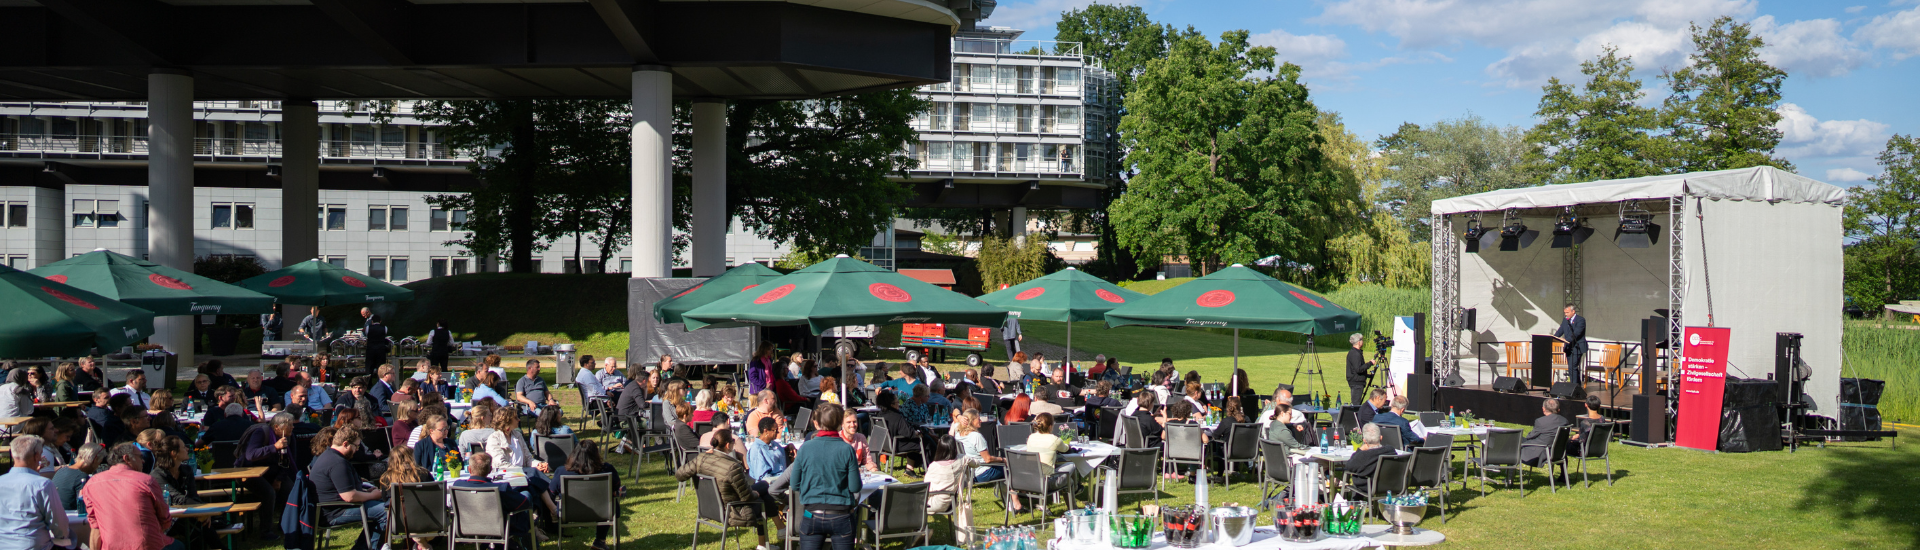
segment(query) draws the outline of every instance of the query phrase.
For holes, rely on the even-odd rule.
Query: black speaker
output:
[[[1463,310],[1463,329],[1470,331],[1475,331],[1477,326],[1477,308],[1467,308]]]
[[[1639,394],[1650,395],[1656,393],[1658,387],[1657,364],[1659,348],[1662,344],[1664,334],[1667,329],[1665,317],[1650,317],[1642,321],[1642,345],[1640,350],[1641,356],[1640,362],[1641,368],[1640,385]]]
[[[1778,384],[1776,402],[1782,404],[1791,404],[1797,401],[1798,393],[1795,389],[1799,381],[1796,371],[1796,366],[1800,360],[1802,335],[1798,333],[1776,333],[1776,355],[1774,379]]]
[[[1666,401],[1664,397],[1648,394],[1638,394],[1633,396],[1633,409],[1629,435],[1629,441],[1645,444],[1658,444],[1666,442]]]
[[[1501,376],[1496,378],[1493,384],[1493,389],[1498,392],[1515,393],[1524,393],[1528,391],[1528,387],[1525,381],[1519,378],[1513,377]]]
[[[1414,375],[1407,378],[1407,390],[1409,398],[1409,410],[1418,411],[1427,411],[1434,410],[1432,406],[1434,394],[1433,381],[1430,375]]]
[[[1554,383],[1549,390],[1549,394],[1554,397],[1562,399],[1584,399],[1584,389],[1581,384],[1567,381]]]
[[[1431,369],[1423,364],[1422,359],[1431,356],[1428,350],[1429,346],[1426,335],[1426,323],[1427,317],[1425,313],[1415,313],[1413,323],[1414,357],[1416,361],[1415,373],[1422,374],[1430,373]]]

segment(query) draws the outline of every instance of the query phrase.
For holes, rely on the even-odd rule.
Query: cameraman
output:
[[[1352,393],[1351,403],[1357,404],[1361,402],[1367,385],[1370,379],[1370,367],[1374,364],[1365,360],[1364,352],[1365,338],[1361,333],[1357,332],[1350,336],[1351,348],[1348,352],[1346,359],[1347,381]]]

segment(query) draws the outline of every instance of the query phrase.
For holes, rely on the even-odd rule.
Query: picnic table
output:
[[[35,407],[56,408],[76,407],[90,404],[91,400],[80,400],[76,401],[68,401],[48,402],[36,403]]]

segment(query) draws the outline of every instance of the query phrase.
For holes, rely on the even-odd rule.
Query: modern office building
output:
[[[1017,41],[1020,31],[997,27],[959,32],[954,39],[952,81],[919,88],[934,108],[914,121],[921,141],[906,146],[920,164],[902,182],[962,189],[937,198],[951,203],[972,189],[993,189],[1009,200],[975,200],[959,206],[1002,209],[1025,228],[1025,208],[1067,207],[1060,198],[1099,190],[1113,144],[1101,142],[1112,111],[1111,75],[1081,58],[1077,44]],[[412,102],[397,102],[388,117],[374,118],[365,102],[319,101],[320,188],[316,207],[320,257],[376,278],[397,282],[498,269],[498,265],[447,242],[459,239],[466,212],[441,210],[428,203],[431,196],[469,191],[479,184],[468,168],[472,160],[446,148],[438,128],[415,117]],[[0,263],[26,270],[102,247],[141,258],[147,256],[147,106],[142,102],[0,102]],[[194,256],[250,256],[270,269],[307,258],[286,258],[281,249],[281,113],[278,101],[199,101],[194,103]],[[542,272],[630,272],[631,250],[617,251],[618,265],[602,265],[590,241],[576,264],[571,241],[555,243],[537,256]],[[726,264],[777,261],[787,249],[743,229],[736,220],[726,230]],[[890,230],[864,252],[878,264],[893,267]]]

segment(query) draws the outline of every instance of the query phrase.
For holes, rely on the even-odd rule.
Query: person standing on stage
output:
[[[1372,363],[1365,360],[1364,351],[1364,337],[1359,333],[1355,333],[1350,336],[1351,348],[1348,352],[1346,359],[1347,380],[1352,394],[1351,402],[1357,404],[1361,402],[1363,394],[1370,379],[1369,372]]]
[[[1577,376],[1584,370],[1583,358],[1587,348],[1586,335],[1587,322],[1585,318],[1578,315],[1575,305],[1569,304],[1563,309],[1565,318],[1553,335],[1565,341],[1564,349],[1571,380],[1578,382]]]
[[[1001,328],[1001,335],[1007,355],[1009,361],[1015,361],[1014,354],[1021,351],[1019,346],[1023,338],[1018,316],[1008,315],[1005,319]]]

